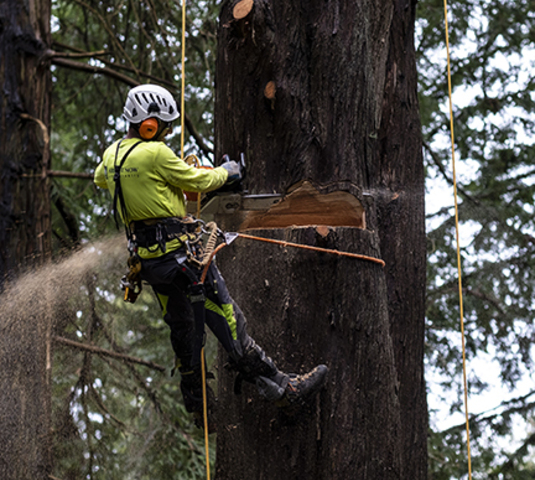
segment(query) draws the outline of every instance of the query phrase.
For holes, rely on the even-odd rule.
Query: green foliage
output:
[[[525,381],[532,368],[532,346],[535,335],[533,324],[534,306],[533,252],[535,248],[534,223],[535,163],[534,159],[535,97],[533,77],[535,29],[534,2],[529,0],[499,2],[492,0],[465,0],[449,5],[455,146],[459,177],[459,209],[467,356],[469,365],[483,354],[496,360],[496,381],[512,391]],[[451,200],[428,214],[429,261],[428,266],[428,324],[427,333],[428,369],[450,395],[449,405],[455,410],[462,410],[461,377],[461,350],[457,280],[455,226]],[[418,57],[425,158],[431,189],[450,187],[452,181],[443,1],[426,0],[419,2],[418,39]],[[522,448],[533,433],[531,422],[533,407],[526,398],[512,405],[502,404],[499,416],[490,421],[479,415],[472,420],[474,478],[518,479],[533,477],[531,441]],[[460,447],[461,428],[454,431],[432,432],[430,447],[431,478],[459,478],[467,473]],[[468,373],[470,395],[487,391],[490,376],[487,369]],[[493,406],[499,407],[505,396],[494,399]],[[521,437],[510,443],[512,433]],[[514,411],[517,421],[509,421]]]
[[[134,306],[124,304],[117,287],[127,255],[126,248],[123,257],[100,267],[97,278],[80,287],[86,300],[82,305],[74,305],[58,334],[79,342],[122,353],[168,367],[166,374],[147,367],[63,346],[56,350],[54,362],[55,476],[62,479],[185,479],[205,478],[204,437],[185,410],[179,390],[179,378],[169,376],[174,360],[167,327],[161,318],[160,307],[151,293],[145,291]],[[178,103],[180,98],[182,14],[181,3],[173,0],[54,0],[52,4],[53,56],[52,153],[52,170],[85,174],[94,172],[107,145],[124,135],[125,123],[121,118],[124,99],[133,82],[162,84],[173,92]],[[190,122],[185,137],[185,153],[195,153],[211,161],[210,148],[213,142],[213,80],[216,31],[216,3],[212,1],[187,2],[186,89],[186,113]],[[53,224],[57,253],[116,231],[111,217],[109,192],[96,188],[89,179],[54,177],[52,182]],[[180,121],[168,144],[180,153]],[[207,353],[210,363],[216,356],[212,340]],[[211,438],[211,462],[215,459],[215,439]],[[92,74],[83,70],[88,64],[99,69]]]
[[[86,345],[90,344],[111,351],[152,362],[167,368],[165,373],[134,363],[70,347],[57,348],[54,361],[54,399],[56,475],[60,478],[84,478],[113,480],[136,479],[187,479],[204,478],[205,470],[204,435],[193,424],[183,405],[177,377],[171,378],[169,373],[174,362],[167,326],[159,318],[159,306],[152,292],[144,292],[134,305],[125,304],[115,290],[116,274],[121,268],[116,257],[99,264],[95,276],[79,287],[84,300],[72,305],[72,311],[64,312],[62,336]],[[216,353],[212,341],[208,348],[208,357],[213,359]],[[211,438],[211,462],[215,459],[214,438]]]
[[[458,166],[467,352],[469,365],[483,354],[496,360],[496,381],[513,390],[532,369],[533,320],[535,227],[533,223],[535,183],[534,109],[535,7],[534,0],[463,0],[449,4],[456,158]],[[120,118],[124,99],[129,87],[118,73],[138,82],[157,82],[171,89],[179,99],[181,74],[181,4],[175,0],[53,0],[53,49],[75,63],[70,68],[53,60],[52,169],[92,173],[107,145],[124,134],[124,123]],[[62,348],[56,352],[54,409],[57,421],[57,478],[200,478],[203,474],[203,446],[179,400],[176,379],[116,360]],[[436,205],[430,203],[428,217],[428,261],[427,366],[431,393],[454,413],[462,410],[461,353],[457,283],[455,224],[451,200]],[[146,293],[135,307],[123,305],[115,286],[121,266],[99,272],[98,286],[86,287],[93,299],[84,308],[73,311],[63,335],[166,365],[171,361],[167,327],[161,322],[155,301]],[[419,0],[416,30],[422,124],[429,191],[451,192],[451,166],[443,4],[442,0]],[[471,423],[474,478],[518,480],[533,477],[533,391],[507,401],[496,397],[496,411],[472,416]],[[213,90],[217,2],[196,0],[187,3],[188,13],[186,56],[186,112],[193,128],[187,131],[185,151],[212,158],[207,148],[213,144]],[[54,202],[53,223],[57,250],[113,232],[108,195],[84,179],[54,178],[52,192]],[[442,431],[434,426],[430,432],[430,479],[466,478],[468,469],[464,425]],[[482,372],[469,372],[470,395],[486,391],[491,380]],[[179,127],[169,143],[178,153],[180,149]],[[92,74],[74,67],[83,64],[101,68]]]

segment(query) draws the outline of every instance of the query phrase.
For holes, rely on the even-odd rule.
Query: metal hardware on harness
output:
[[[127,242],[127,248],[131,255],[131,256],[134,255],[137,249],[137,246],[134,240],[130,238]]]
[[[210,234],[205,246],[194,253],[189,244],[186,242],[187,249],[186,254],[189,262],[197,268],[202,268],[207,265],[211,258],[211,254],[215,249],[218,237],[223,234],[215,222],[209,222],[206,226],[206,228],[202,228],[201,233]]]
[[[127,261],[129,268],[129,272],[121,278],[120,284],[123,291],[125,292],[124,297],[124,301],[134,304],[142,290],[142,285],[140,273],[141,271],[141,262],[137,255],[131,255]]]
[[[228,246],[229,245],[235,240],[239,237],[239,234],[234,232],[226,232],[222,235],[224,235],[225,242]]]

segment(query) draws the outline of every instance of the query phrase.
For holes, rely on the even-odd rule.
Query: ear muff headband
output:
[[[154,138],[157,134],[159,129],[159,123],[157,119],[153,118],[148,118],[141,123],[139,127],[139,134],[143,140],[150,140]]]

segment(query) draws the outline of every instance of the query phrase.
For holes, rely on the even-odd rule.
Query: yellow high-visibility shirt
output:
[[[224,185],[228,177],[226,168],[219,167],[212,169],[198,169],[179,159],[172,150],[160,141],[143,141],[131,151],[121,169],[121,185],[128,218],[122,220],[128,222],[170,217],[184,217],[186,213],[186,205],[183,191],[198,192],[205,192],[217,189]],[[113,198],[115,191],[114,172],[129,149],[140,140],[134,138],[122,140],[116,160],[117,141],[105,150],[102,161],[95,170],[94,181],[96,185],[109,190]],[[138,252],[142,258],[158,257],[164,254],[159,249],[152,254],[141,247]],[[178,240],[169,241],[167,252],[180,246]],[[118,199],[117,205],[122,219],[122,214]]]

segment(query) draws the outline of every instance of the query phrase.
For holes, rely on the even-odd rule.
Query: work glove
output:
[[[221,167],[225,168],[228,172],[228,176],[227,183],[232,183],[240,181],[242,178],[242,174],[240,166],[236,161],[231,160],[222,164]]]

